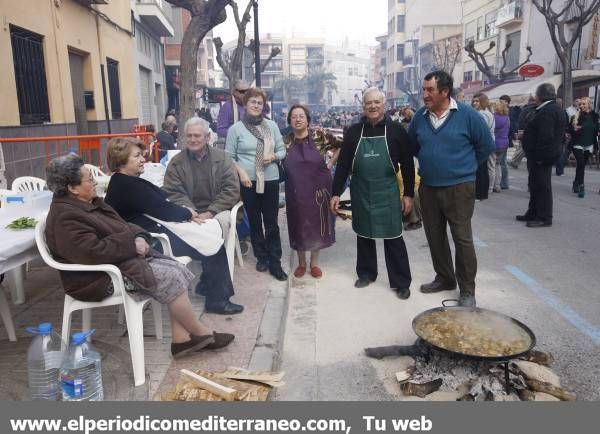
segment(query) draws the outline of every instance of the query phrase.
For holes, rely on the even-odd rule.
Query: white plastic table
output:
[[[7,273],[7,278],[11,281],[12,299],[15,304],[22,304],[24,301],[23,278],[22,265],[34,259],[39,256],[35,241],[34,229],[14,230],[5,227],[16,219],[22,217],[32,217],[38,219],[48,212],[52,196],[52,192],[38,192],[35,199],[27,203],[6,205],[0,208],[0,273]]]

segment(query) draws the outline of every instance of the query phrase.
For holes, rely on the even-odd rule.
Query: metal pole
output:
[[[100,64],[101,70],[101,80],[102,86],[103,98],[105,117],[107,128],[108,135],[109,134],[111,134],[111,127],[109,113],[107,95],[106,83],[105,74],[104,64]]]
[[[258,0],[254,0],[253,3],[254,27],[254,36],[255,74],[255,83],[256,87],[261,87],[261,71],[260,46],[258,16]]]

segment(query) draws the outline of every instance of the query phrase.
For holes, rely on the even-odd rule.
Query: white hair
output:
[[[194,116],[187,120],[184,125],[184,134],[187,134],[189,127],[193,126],[200,125],[205,135],[209,135],[211,131],[209,123],[204,119],[199,117]]]
[[[369,95],[373,93],[377,93],[380,97],[382,100],[384,104],[386,100],[385,94],[382,90],[377,87],[368,87],[363,93],[363,100]]]

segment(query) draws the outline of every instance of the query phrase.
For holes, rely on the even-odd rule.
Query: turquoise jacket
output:
[[[257,139],[252,135],[244,125],[241,120],[231,126],[227,134],[226,145],[225,151],[230,154],[233,160],[237,162],[246,172],[250,180],[256,181],[255,159],[257,143]],[[286,151],[281,134],[276,124],[272,120],[264,119],[271,130],[274,143],[274,152],[278,160],[282,160],[286,155]],[[265,167],[265,181],[279,180],[279,171],[276,162],[274,162]]]

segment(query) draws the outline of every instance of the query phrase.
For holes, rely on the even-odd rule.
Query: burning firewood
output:
[[[440,378],[426,383],[421,384],[410,382],[401,383],[400,387],[404,395],[409,396],[417,396],[423,398],[429,394],[433,392],[438,390],[441,386],[444,381]]]

